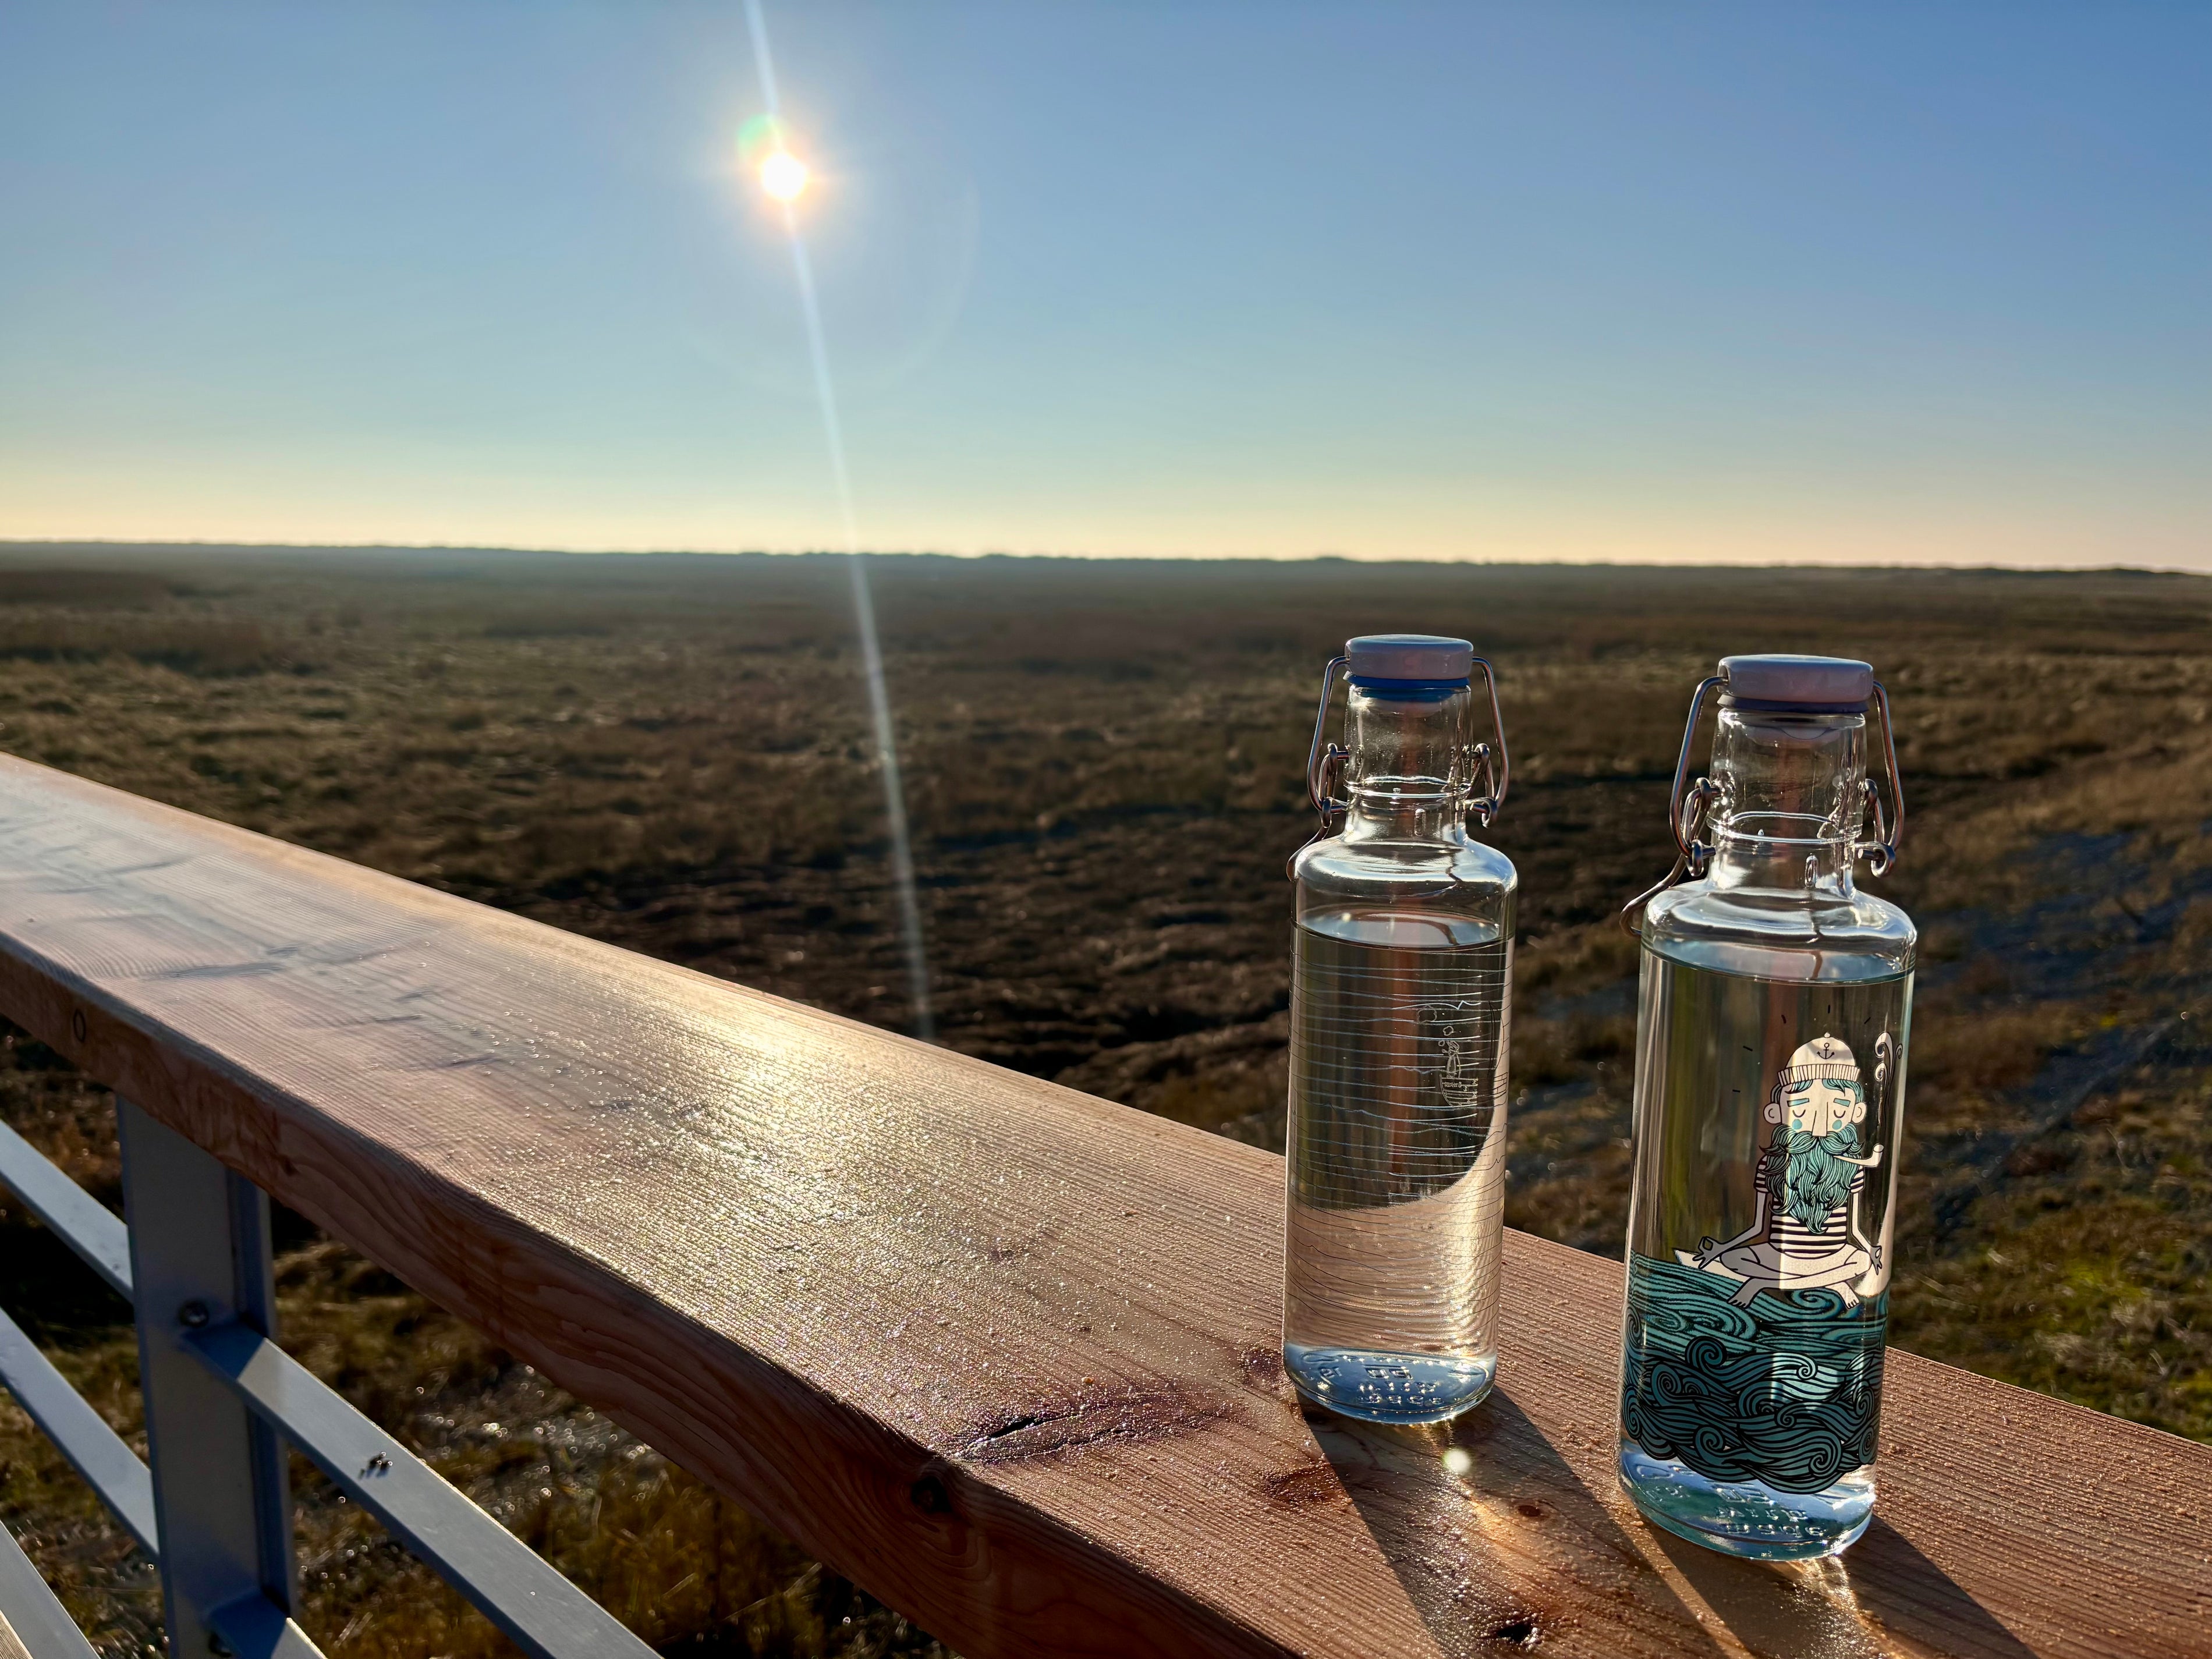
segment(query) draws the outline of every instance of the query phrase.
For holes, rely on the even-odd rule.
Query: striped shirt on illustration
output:
[[[1854,1170],[1845,1200],[1832,1207],[1824,1218],[1824,1229],[1817,1231],[1804,1224],[1784,1205],[1777,1204],[1770,1212],[1768,1237],[1784,1258],[1811,1259],[1827,1255],[1851,1243],[1848,1229],[1850,1202],[1863,1192],[1866,1178],[1864,1168]],[[1771,1193],[1765,1159],[1757,1162],[1754,1170],[1754,1193],[1763,1196]]]

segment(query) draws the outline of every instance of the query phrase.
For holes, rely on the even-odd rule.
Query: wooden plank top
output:
[[[1447,1431],[1379,1431],[1302,1414],[1279,1370],[1281,1161],[1228,1141],[17,761],[0,757],[0,1006],[77,1063],[513,1349],[967,1655],[1481,1655],[1522,1645],[1587,1656],[2202,1656],[2212,1627],[2212,1449],[1899,1353],[1891,1356],[1876,1523],[1841,1561],[1775,1569],[1723,1559],[1640,1522],[1612,1477],[1620,1295],[1617,1265],[1509,1233],[1503,1378],[1493,1400]]]

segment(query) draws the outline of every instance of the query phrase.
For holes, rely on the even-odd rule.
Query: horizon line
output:
[[[1500,568],[1980,572],[2024,574],[2130,574],[2212,578],[2212,555],[2204,567],[2140,563],[2010,563],[1994,560],[1963,561],[1740,560],[1377,556],[1324,552],[1291,554],[1098,554],[993,550],[975,552],[911,549],[858,550],[867,558],[1026,562],[1285,565],[1325,563],[1401,566],[1466,566]],[[489,554],[583,558],[845,558],[854,554],[830,548],[562,547],[471,543],[316,542],[0,537],[0,554],[38,549],[327,553]]]

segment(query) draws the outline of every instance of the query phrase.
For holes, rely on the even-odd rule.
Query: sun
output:
[[[762,186],[768,195],[780,202],[789,203],[796,200],[806,188],[811,176],[806,166],[786,149],[778,149],[768,155],[760,164],[759,177]]]

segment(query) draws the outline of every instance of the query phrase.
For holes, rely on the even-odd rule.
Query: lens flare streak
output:
[[[813,273],[793,206],[811,178],[805,163],[784,147],[784,131],[762,0],[746,0],[746,12],[767,114],[761,131],[773,136],[774,147],[759,164],[762,189],[780,204],[792,257],[850,572],[877,754],[884,783],[894,881],[900,912],[915,1034],[926,1042],[935,1036],[909,828],[884,666],[865,558],[860,552],[847,456]]]

